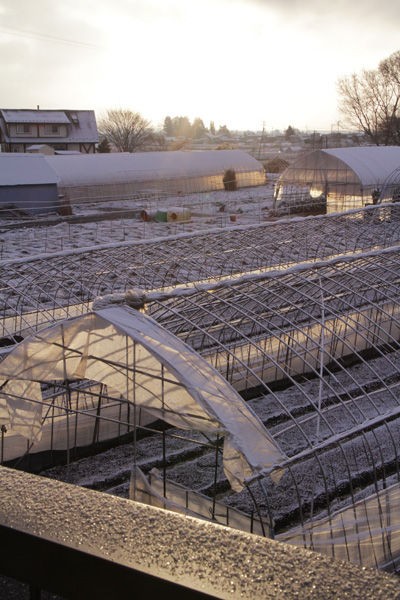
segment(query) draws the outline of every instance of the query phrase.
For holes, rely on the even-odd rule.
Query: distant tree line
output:
[[[346,120],[350,125],[355,126],[364,133],[371,142],[377,145],[400,145],[400,50],[381,61],[376,70],[364,70],[359,74],[353,74],[338,81],[339,107]]]
[[[348,124],[362,131],[371,142],[378,145],[400,145],[400,50],[381,61],[376,70],[364,70],[359,74],[355,74],[338,80],[339,106],[340,110]],[[192,123],[187,116],[165,116],[162,132],[155,132],[150,123],[137,112],[126,109],[109,109],[100,120],[98,125],[100,141],[98,148],[98,152],[108,152],[112,149],[123,152],[135,152],[150,145],[159,149],[166,149],[166,138],[180,138],[178,145],[190,139],[198,139],[207,134],[230,136],[230,132],[226,125],[222,125],[217,130],[213,121],[206,127],[201,118],[195,118]],[[283,134],[289,140],[298,131],[290,124]]]
[[[212,120],[208,129],[201,118],[195,118],[192,123],[187,116],[165,117],[163,132],[155,132],[151,124],[138,113],[128,109],[108,109],[99,121],[98,128],[100,141],[96,150],[101,153],[108,153],[113,149],[120,152],[136,152],[149,145],[162,150],[166,150],[165,137],[169,137],[189,139],[198,139],[203,137],[206,133],[230,136],[230,132],[226,125],[220,126],[217,132]]]
[[[192,139],[199,139],[208,133],[212,135],[223,135],[230,136],[230,132],[226,125],[221,125],[217,131],[213,121],[210,122],[209,128],[207,128],[201,118],[195,118],[192,123],[187,116],[174,116],[176,117],[166,116],[164,120],[163,132],[168,137],[182,137]]]

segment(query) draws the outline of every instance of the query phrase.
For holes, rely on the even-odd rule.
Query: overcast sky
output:
[[[378,67],[379,61],[400,49],[400,0],[167,0],[0,0],[0,79],[2,108],[93,108],[99,118],[107,108],[128,108],[139,112],[156,126],[162,126],[165,116],[201,117],[207,127],[212,119],[216,126],[225,124],[231,129],[267,130],[286,127],[290,124],[299,129],[319,130],[335,128],[341,117],[337,109],[337,79],[352,73]]]

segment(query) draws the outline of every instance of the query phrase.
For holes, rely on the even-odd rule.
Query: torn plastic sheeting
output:
[[[14,394],[27,399],[34,388],[28,382],[24,390],[12,380],[47,381],[83,378],[101,382],[122,394],[126,399],[144,407],[156,417],[182,429],[194,429],[207,433],[220,433],[225,436],[224,451],[224,471],[233,489],[242,489],[245,480],[255,473],[267,470],[283,461],[285,457],[257,417],[224,378],[196,352],[149,317],[125,306],[112,306],[52,326],[20,344],[0,365],[0,377],[11,380],[4,385],[3,392],[12,426],[27,437],[27,417],[24,411],[23,419],[10,399]],[[42,416],[36,405],[32,404],[30,437],[35,437]]]

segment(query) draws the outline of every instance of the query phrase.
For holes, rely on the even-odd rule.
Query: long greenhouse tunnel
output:
[[[87,312],[96,297],[135,288],[151,290],[193,282],[210,281],[259,270],[284,269],[302,262],[311,262],[397,245],[400,236],[398,204],[368,207],[340,214],[282,220],[250,226],[236,227],[230,230],[213,230],[207,233],[183,234],[154,241],[115,243],[95,248],[86,248],[25,258],[4,260],[0,268],[0,281],[2,292],[0,323],[3,347],[12,342],[16,334],[19,340],[37,329],[55,321]]]
[[[276,184],[275,197],[275,209],[279,212],[301,212],[306,205],[310,209],[318,209],[329,214],[384,202],[397,202],[399,198],[399,187],[400,183],[399,172],[400,151],[398,146],[364,146],[360,147],[336,148],[314,150],[303,155],[291,164],[280,176]]]
[[[256,514],[268,535],[368,566],[396,570],[400,553],[398,503],[400,480],[398,457],[400,425],[400,357],[399,214],[397,205],[386,204],[337,214],[287,220],[208,234],[183,235],[153,243],[143,242],[2,262],[2,302],[1,421],[8,429],[2,437],[2,462],[48,450],[68,450],[131,433],[153,429],[160,418],[169,424],[168,432],[192,448],[197,444],[211,465],[193,486],[193,472],[172,461],[164,470],[159,494],[166,502],[167,479],[199,494],[197,502],[218,501],[242,515]],[[106,314],[113,315],[112,327],[102,321]]]

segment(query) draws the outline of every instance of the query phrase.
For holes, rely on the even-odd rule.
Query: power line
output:
[[[33,39],[41,39],[45,41],[52,42],[60,43],[91,48],[101,48],[101,46],[91,43],[84,42],[77,40],[70,39],[57,36],[34,31],[4,27],[0,27],[0,32],[8,35]]]

